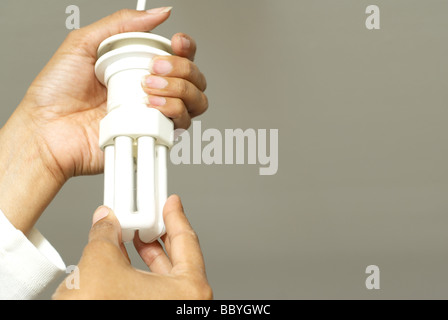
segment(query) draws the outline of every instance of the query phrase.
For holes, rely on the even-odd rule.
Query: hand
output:
[[[98,130],[99,122],[106,114],[106,89],[97,79],[94,73],[98,46],[105,39],[115,34],[125,32],[151,30],[169,17],[169,12],[161,8],[149,13],[130,10],[122,10],[96,23],[71,33],[48,64],[31,85],[20,108],[33,125],[39,143],[45,151],[48,167],[53,170],[53,174],[64,181],[73,176],[101,173],[103,169],[103,154],[98,147]],[[173,51],[177,56],[157,59],[153,66],[153,71],[159,71],[163,77],[151,77],[153,84],[168,84],[162,89],[144,89],[151,95],[147,100],[168,117],[172,118],[178,127],[188,128],[190,117],[201,114],[207,107],[207,100],[203,92],[206,86],[204,76],[192,62],[196,51],[196,45],[193,39],[184,34],[175,34],[172,40]]]
[[[104,166],[104,156],[98,145],[99,122],[106,114],[106,89],[97,79],[94,72],[98,45],[107,38],[118,33],[151,30],[166,20],[170,14],[166,7],[148,11],[122,10],[87,27],[71,32],[50,61],[31,85],[20,105],[0,132],[0,208],[16,228],[26,233],[30,230],[43,211],[69,177],[102,173]],[[151,89],[144,85],[145,90],[148,94],[148,107],[155,107],[172,119],[176,127],[188,128],[191,118],[204,112],[208,105],[207,98],[203,92],[206,87],[206,80],[193,61],[196,50],[195,41],[187,35],[180,33],[172,37],[172,49],[177,56],[167,57],[156,57],[152,69],[159,76],[153,83],[165,81],[167,85],[162,89]]]
[[[150,300],[197,299],[201,300],[212,299],[213,295],[206,277],[204,262],[197,235],[191,227],[184,213],[180,199],[176,196],[172,196],[167,200],[164,210],[164,217],[167,233],[162,237],[167,253],[167,255],[158,241],[148,244],[143,243],[135,236],[134,245],[151,272],[136,269],[131,265],[125,249],[121,241],[121,229],[118,221],[112,211],[106,207],[101,207],[94,213],[93,225],[89,235],[89,242],[85,248],[79,264],[79,289],[68,289],[64,281],[53,295],[53,299],[79,299],[83,300],[114,299],[141,299]]]

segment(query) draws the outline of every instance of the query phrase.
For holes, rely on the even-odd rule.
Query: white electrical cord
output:
[[[140,11],[144,11],[146,8],[146,0],[138,0],[137,6],[136,10]]]

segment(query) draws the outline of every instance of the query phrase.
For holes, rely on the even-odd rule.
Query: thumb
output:
[[[115,215],[111,209],[105,206],[100,206],[95,212],[93,216],[92,223],[92,227],[89,234],[89,243],[97,240],[110,242],[120,247],[121,241],[121,227],[119,222]]]

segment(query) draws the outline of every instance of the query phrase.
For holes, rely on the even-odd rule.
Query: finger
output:
[[[205,112],[208,107],[208,100],[207,96],[189,81],[183,79],[168,77],[162,77],[150,75],[145,77],[142,83],[143,89],[147,94],[165,97],[178,98],[183,101],[187,110],[191,117],[195,117]]]
[[[174,54],[178,56],[187,58],[192,61],[194,61],[195,56],[197,48],[197,46],[195,40],[188,35],[183,33],[177,33],[172,37],[171,44]]]
[[[89,234],[89,243],[97,240],[110,242],[120,248],[121,242],[121,228],[119,223],[116,217],[110,208],[104,206],[100,206],[96,211],[93,216],[92,223],[92,227]]]
[[[130,265],[130,261],[126,250],[121,240],[121,227],[117,219],[112,210],[105,206],[101,206],[96,211],[92,220],[92,227],[89,234],[89,241],[83,252],[83,255],[81,261],[86,264],[93,263],[96,261],[109,261],[115,263],[121,262],[124,265]]]
[[[165,21],[169,17],[171,9],[170,7],[164,7],[145,11],[140,11],[125,9],[119,11],[92,24],[71,33],[71,38],[79,39],[76,41],[70,41],[68,42],[75,46],[80,46],[87,51],[90,56],[96,58],[96,51],[100,43],[107,38],[116,34],[127,32],[139,32],[150,31]]]
[[[174,269],[175,267],[177,271],[200,271],[201,273],[205,273],[205,269],[204,262],[197,235],[192,228],[185,215],[183,209],[179,196],[170,196],[166,202],[164,209],[164,219],[167,232],[167,236],[169,243],[169,249],[167,246],[167,251]]]
[[[189,60],[188,59],[176,56],[158,56],[153,59],[152,64],[150,69],[150,73],[152,74],[170,77],[181,78],[186,80],[194,84],[200,91],[205,91],[207,86],[206,79],[202,72],[201,73],[199,69],[196,64]]]
[[[163,248],[159,242],[155,241],[149,244],[142,242],[137,235],[134,239],[134,245],[137,251],[142,259],[152,272],[160,274],[169,274],[172,269],[172,265]]]
[[[186,129],[190,128],[191,122],[191,117],[187,110],[186,106],[181,99],[175,98],[167,98],[156,96],[148,96],[146,102],[149,107],[153,107],[157,109],[173,121],[175,129],[179,128]]]

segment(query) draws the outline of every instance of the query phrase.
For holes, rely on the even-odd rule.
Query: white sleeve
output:
[[[31,299],[35,298],[55,279],[65,273],[66,267],[61,257],[48,241],[42,236],[38,230],[33,229],[27,237],[20,231],[15,228],[0,210],[0,299]]]

